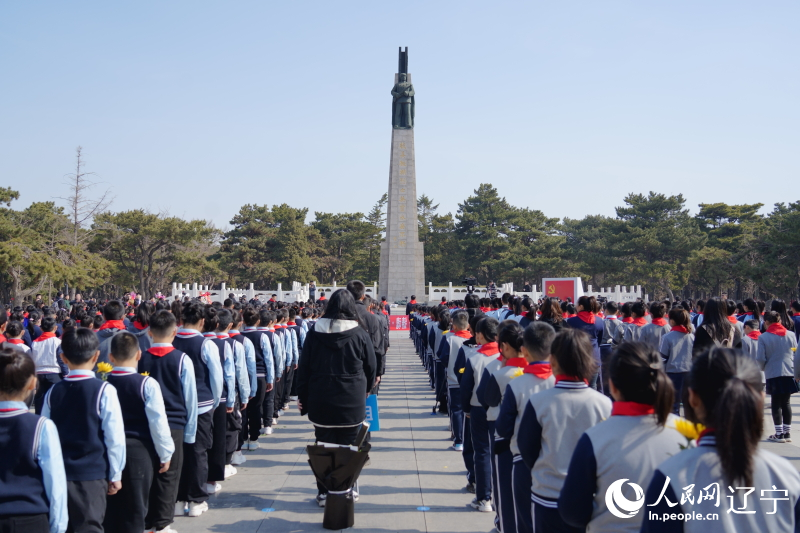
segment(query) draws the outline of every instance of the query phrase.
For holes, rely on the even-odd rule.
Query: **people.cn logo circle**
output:
[[[616,481],[609,486],[606,493],[605,500],[608,510],[615,516],[621,518],[630,518],[636,516],[641,508],[645,505],[643,489],[638,484],[631,482],[627,484],[634,490],[636,499],[632,501],[627,499],[622,493],[622,487],[629,479],[622,479]]]

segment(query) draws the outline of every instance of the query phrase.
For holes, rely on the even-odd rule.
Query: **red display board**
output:
[[[571,280],[546,280],[544,286],[543,296],[550,298],[551,297],[555,297],[564,301],[569,298],[572,303],[576,301],[575,281],[570,279]]]
[[[390,330],[398,331],[401,330],[409,330],[410,328],[409,315],[390,315],[389,320]]]

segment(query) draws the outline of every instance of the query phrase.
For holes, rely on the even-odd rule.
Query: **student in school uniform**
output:
[[[618,316],[619,322],[618,326],[613,338],[613,344],[618,345],[625,341],[624,337],[627,330],[631,326],[633,319],[631,310],[632,304],[629,302],[625,302],[620,308]]]
[[[0,531],[27,533],[65,533],[68,523],[67,484],[59,436],[53,421],[30,413],[28,403],[37,384],[35,365],[30,357],[18,350],[2,347],[0,351],[0,458],[0,480]]]
[[[259,433],[268,435],[273,433],[278,420],[276,416],[279,390],[278,386],[282,383],[285,373],[287,357],[285,338],[276,328],[279,318],[277,312],[261,309],[259,313],[259,324],[258,329],[264,336],[266,344],[262,346],[267,368],[269,368],[270,352],[275,386],[270,390],[268,386],[264,397],[262,409],[263,426]],[[252,440],[249,444],[253,445]]]
[[[659,351],[666,360],[665,370],[673,385],[675,392],[672,413],[678,415],[680,411],[680,404],[688,400],[688,379],[692,363],[692,354],[694,339],[693,330],[688,312],[684,309],[675,308],[669,311],[669,324],[671,328],[670,332],[663,336],[660,344]]]
[[[602,383],[599,374],[601,363],[600,345],[604,332],[604,320],[596,315],[600,311],[600,307],[594,296],[581,296],[578,300],[576,309],[577,311],[576,315],[566,320],[566,326],[581,330],[587,333],[591,341],[598,374],[589,379],[589,385],[593,388],[602,392]]]
[[[548,324],[541,322],[534,322],[524,330],[521,352],[527,363],[522,375],[510,381],[506,388],[495,426],[495,432],[497,437],[507,442],[512,456],[512,499],[514,506],[514,523],[517,533],[533,533],[533,528],[530,497],[531,481],[531,471],[524,463],[521,456],[517,439],[519,429],[528,401],[535,393],[552,388],[555,382],[549,360],[552,342],[556,334],[555,330]]]
[[[458,376],[455,367],[457,356],[465,340],[472,338],[468,329],[469,325],[468,320],[469,316],[466,311],[460,310],[453,313],[451,329],[444,337],[440,345],[438,357],[441,361],[446,373],[446,389],[448,400],[448,410],[453,437],[453,450],[463,453],[464,447],[464,436],[463,432],[464,414],[462,409],[460,388]]]
[[[163,400],[174,451],[167,471],[156,471],[151,487],[147,515],[145,519],[145,530],[161,533],[174,533],[170,526],[174,521],[174,517],[181,472],[183,467],[184,445],[194,443],[196,436],[198,404],[196,382],[193,363],[187,355],[174,348],[172,344],[177,333],[177,322],[174,314],[167,310],[161,310],[150,316],[148,334],[152,340],[150,348],[142,354],[138,367],[139,372],[148,374],[159,384]],[[183,505],[179,515],[183,514]]]
[[[640,340],[642,333],[642,328],[647,325],[645,303],[638,301],[631,305],[631,320],[624,332],[624,342],[635,342]]]
[[[145,528],[145,520],[148,510],[150,492],[155,474],[168,472],[175,447],[171,435],[160,385],[153,378],[139,374],[137,368],[141,353],[137,337],[129,332],[120,332],[112,338],[109,356],[114,369],[107,377],[107,382],[116,389],[121,407],[126,439],[126,463],[122,477],[122,488],[114,495],[108,496],[107,510],[103,524],[104,531],[126,533],[141,533]]]
[[[202,334],[205,318],[205,306],[198,301],[190,301],[183,304],[182,313],[182,326],[172,344],[179,351],[187,355],[194,367],[198,404],[196,434],[194,443],[184,443],[184,458],[175,510],[176,516],[182,516],[188,506],[188,516],[197,517],[207,510],[208,493],[205,486],[208,479],[208,451],[213,443],[212,423],[214,410],[219,406],[223,385],[223,373],[217,346],[210,338],[205,338]]]
[[[590,428],[581,436],[573,453],[558,503],[558,510],[565,523],[581,531],[586,530],[600,533],[639,532],[642,518],[621,518],[610,512],[604,498],[614,482],[625,479],[642,487],[648,484],[656,469],[664,460],[680,452],[686,440],[674,427],[675,419],[671,412],[674,392],[671,382],[663,370],[660,353],[646,343],[625,343],[616,348],[609,363],[610,383],[614,400],[611,417]]]
[[[794,326],[794,330],[796,339],[800,344],[800,301],[795,300],[791,303],[792,319]]]
[[[693,419],[706,427],[697,440],[697,446],[686,449],[660,464],[645,491],[645,505],[640,512],[643,519],[641,531],[645,533],[707,533],[711,531],[726,533],[780,531],[797,531],[800,512],[800,473],[786,460],[758,446],[762,437],[764,401],[757,365],[734,350],[714,347],[700,355],[694,362],[690,376],[689,397]],[[707,516],[714,513],[716,520],[662,520],[664,516],[685,513]],[[789,501],[775,501],[784,497]]]
[[[498,335],[498,347],[502,356],[497,360],[500,366],[492,371],[494,362],[486,366],[477,393],[478,400],[486,408],[491,444],[491,451],[493,491],[498,528],[501,533],[515,533],[516,529],[512,478],[513,454],[510,450],[510,442],[496,435],[496,422],[500,411],[504,393],[508,392],[508,385],[515,379],[523,375],[527,362],[522,353],[524,330],[518,323],[512,320],[507,320],[500,324]]]
[[[22,338],[24,329],[21,322],[15,321],[11,321],[7,323],[5,331],[6,340],[0,344],[4,348],[9,348],[27,355],[31,356],[31,350],[24,342]]]
[[[31,354],[37,369],[38,386],[34,401],[35,412],[41,415],[43,399],[45,395],[53,385],[61,381],[63,376],[67,375],[69,371],[61,356],[62,350],[61,345],[62,341],[55,334],[56,324],[54,318],[49,317],[42,322],[43,332],[32,345]]]
[[[227,437],[235,442],[229,442],[229,448],[234,447],[228,461],[233,467],[244,463],[246,459],[241,451],[243,444],[242,433],[246,424],[244,414],[249,404],[253,399],[258,387],[256,371],[255,351],[251,342],[242,335],[243,320],[241,311],[232,310],[233,327],[227,332],[231,340],[234,354],[234,363],[236,371],[236,387],[239,431],[234,435],[231,426]]]
[[[226,411],[225,479],[227,479],[238,472],[232,465],[232,454],[239,448],[239,438],[241,431],[241,407],[247,404],[250,391],[250,385],[243,348],[241,344],[236,342],[232,334],[234,327],[240,319],[236,310],[224,309],[225,313],[219,312],[219,323],[217,327],[217,337],[229,346],[232,362],[232,367],[234,375],[234,384],[230,393],[233,397],[234,402],[233,409]],[[230,315],[230,320],[226,314]]]
[[[585,332],[572,328],[565,328],[555,338],[552,345],[551,363],[556,382],[553,388],[534,394],[527,403],[520,426],[517,440],[523,461],[531,470],[531,494],[534,531],[582,531],[565,523],[558,511],[558,501],[574,449],[584,432],[610,416],[611,410],[611,400],[588,386],[588,380],[597,372],[590,339]]]
[[[771,396],[771,406],[772,416],[775,427],[775,434],[767,438],[772,442],[792,442],[790,437],[792,412],[790,402],[791,395],[800,392],[800,387],[797,382],[800,378],[800,361],[796,352],[797,344],[796,338],[780,322],[780,315],[774,311],[764,312],[764,323],[767,330],[758,338],[757,360],[765,374],[766,380],[766,393]]]
[[[299,360],[299,354],[302,353],[302,350],[306,335],[306,331],[301,325],[297,323],[297,310],[293,307],[288,308],[288,320],[286,324],[287,329],[294,332],[293,347],[297,355],[297,359]],[[285,395],[285,404],[288,408],[289,401],[296,401],[297,396],[296,391],[296,384],[293,378],[291,386]],[[297,360],[292,367],[292,374],[296,371]]]
[[[149,302],[142,302],[136,309],[136,313],[127,330],[136,336],[142,352],[146,351],[150,348],[151,342],[151,338],[148,334],[149,326],[149,319],[155,312],[155,306]]]
[[[76,533],[101,532],[106,512],[106,495],[115,495],[122,487],[121,479],[126,462],[126,439],[120,404],[115,386],[96,378],[93,371],[99,356],[99,343],[97,337],[91,330],[84,328],[75,328],[65,331],[62,340],[63,358],[70,371],[64,380],[52,386],[45,396],[41,415],[52,420],[58,430],[66,474],[69,523],[68,529]]]
[[[461,383],[461,401],[465,416],[470,418],[470,430],[474,452],[475,478],[476,495],[470,505],[479,512],[492,512],[491,453],[489,427],[486,410],[480,403],[477,396],[477,389],[484,369],[491,365],[500,367],[496,361],[500,356],[497,340],[498,321],[490,317],[484,317],[477,322],[475,328],[475,339],[480,348],[467,358]]]
[[[104,305],[102,309],[102,317],[104,320],[101,326],[97,329],[96,333],[100,343],[100,356],[98,362],[109,363],[108,355],[110,348],[110,341],[113,336],[120,331],[126,331],[128,327],[124,320],[125,314],[125,306],[120,302],[116,300],[111,300]]]
[[[223,377],[222,391],[220,396],[219,405],[213,410],[212,425],[212,445],[208,452],[208,477],[205,488],[210,495],[220,491],[222,487],[219,482],[224,480],[231,471],[226,469],[227,449],[227,415],[233,413],[235,402],[235,372],[232,347],[227,341],[227,330],[230,328],[232,317],[229,310],[222,308],[218,309],[212,305],[205,305],[205,321],[203,327],[203,336],[210,339],[216,346]],[[221,326],[226,338],[220,338],[219,334]]]
[[[727,306],[727,318],[733,327],[734,331],[734,338],[732,347],[737,348],[741,347],[742,338],[744,334],[743,329],[743,323],[737,319],[737,305],[735,301],[731,300],[727,300],[726,304]]]
[[[665,317],[667,313],[667,306],[662,302],[655,302],[650,305],[651,322],[642,327],[640,331],[639,342],[643,342],[651,346],[654,350],[658,350],[661,345],[661,340],[663,336],[670,332],[671,328]]]
[[[745,355],[755,361],[757,360],[757,356],[758,340],[761,334],[759,321],[754,319],[743,322],[743,326],[742,351]]]
[[[251,391],[252,397],[246,408],[242,410],[242,433],[240,438],[241,450],[258,449],[258,437],[264,415],[265,397],[268,391],[272,391],[273,383],[271,379],[272,353],[269,343],[262,331],[259,331],[260,318],[259,313],[253,306],[247,306],[242,313],[244,328],[242,332],[244,352],[252,352],[255,372],[255,383],[251,382]],[[243,454],[237,454],[237,461],[244,459]],[[273,413],[269,412],[269,423]]]
[[[446,390],[447,385],[446,374],[446,367],[439,355],[439,349],[443,342],[444,337],[448,334],[451,326],[451,316],[448,309],[444,306],[440,306],[439,311],[439,320],[433,329],[433,346],[432,353],[434,363],[435,387],[435,394],[439,407],[439,413],[446,415],[448,414],[449,405]]]

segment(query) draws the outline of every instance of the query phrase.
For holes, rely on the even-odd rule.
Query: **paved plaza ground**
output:
[[[493,514],[475,512],[468,505],[473,496],[464,491],[466,480],[461,454],[451,450],[446,416],[431,416],[433,395],[407,332],[392,332],[386,371],[380,393],[381,432],[373,433],[371,463],[365,468],[360,481],[361,498],[357,504],[354,530],[381,532],[490,532],[493,527]],[[238,468],[239,474],[224,482],[222,491],[209,500],[210,510],[199,518],[178,518],[173,526],[181,533],[271,533],[325,531],[322,527],[323,510],[313,500],[316,494],[315,480],[306,461],[305,446],[314,442],[312,425],[293,406],[282,418],[273,435],[261,438],[262,446],[258,451],[246,452],[247,462]],[[797,441],[791,444],[762,443],[764,448],[784,456],[800,468],[800,431],[796,431]],[[765,436],[774,432],[767,407],[765,414]],[[800,413],[800,395],[796,395],[791,405]],[[418,507],[429,507],[428,511],[419,511]]]

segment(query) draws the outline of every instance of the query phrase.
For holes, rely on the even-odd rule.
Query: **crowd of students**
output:
[[[434,305],[410,304],[411,335],[435,395],[439,413],[447,415],[454,450],[462,453],[467,476],[466,491],[475,495],[470,505],[479,512],[493,512],[499,533],[631,531],[800,531],[800,474],[788,461],[758,447],[763,431],[764,393],[770,395],[775,431],[767,440],[780,443],[791,442],[791,394],[799,391],[800,365],[795,352],[800,331],[800,302],[791,303],[791,316],[784,301],[772,300],[769,305],[749,299],[741,303],[715,298],[698,302],[639,301],[621,304],[583,295],[575,303],[549,298],[537,302],[504,294],[501,298],[481,299],[471,293],[462,301]]]
[[[325,311],[325,301],[290,304],[274,301],[207,303],[194,299],[170,302],[158,299],[131,306],[126,301],[72,302],[70,310],[38,304],[0,314],[0,532],[170,532],[176,516],[198,517],[208,509],[208,496],[222,490],[221,482],[237,473],[235,467],[247,461],[242,450],[256,450],[297,395],[297,371],[307,334]],[[352,289],[360,306],[350,298],[351,311],[373,315],[367,328],[372,366],[367,391],[378,383],[388,339],[388,305],[365,297],[363,284],[356,282]]]

